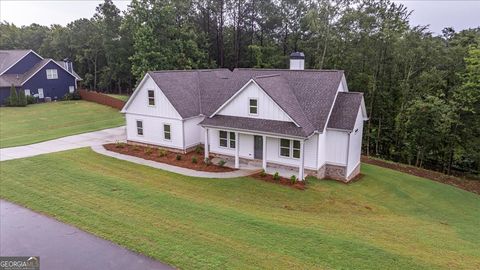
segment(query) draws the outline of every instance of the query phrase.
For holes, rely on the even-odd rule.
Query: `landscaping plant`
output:
[[[217,166],[223,167],[225,167],[223,166],[227,163],[226,162],[225,160],[220,160],[217,164],[219,165]]]
[[[267,176],[266,175],[266,173],[264,169],[262,169],[261,173],[260,171],[260,176],[263,177]]]
[[[204,160],[204,161],[207,166],[211,165],[211,161],[210,158],[206,157]]]
[[[195,164],[199,161],[197,161],[197,157],[195,156],[193,156],[191,161],[193,161],[191,162]]]
[[[18,104],[18,95],[15,87],[12,83],[12,85],[10,89],[10,94],[7,101],[7,105],[10,106],[17,106]]]
[[[115,147],[118,148],[124,148],[125,147],[125,143],[124,142],[120,142],[118,140],[115,144]]]
[[[157,157],[163,157],[167,155],[167,151],[163,149],[159,148],[158,151],[157,155],[159,156]]]
[[[277,181],[281,178],[280,177],[278,172],[275,172],[273,176],[273,178],[276,182]]]
[[[182,156],[179,154],[176,155],[176,160],[179,161],[182,159]]]
[[[202,147],[198,145],[197,147],[196,145],[195,151],[197,154],[201,154],[203,150],[203,148]]]
[[[151,155],[153,151],[152,148],[148,147],[144,149],[144,153],[147,155]]]
[[[292,185],[296,183],[297,181],[297,177],[294,175],[293,174],[290,178],[291,182]]]

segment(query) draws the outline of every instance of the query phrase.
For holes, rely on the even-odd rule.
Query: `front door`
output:
[[[263,159],[263,137],[261,136],[254,136],[254,159]]]

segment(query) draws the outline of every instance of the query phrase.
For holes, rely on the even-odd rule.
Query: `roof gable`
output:
[[[329,120],[327,128],[332,129],[337,129],[341,130],[352,131],[355,125],[355,124],[359,110],[361,109],[365,120],[366,120],[365,109],[363,98],[363,93],[353,92],[340,92],[337,97]]]
[[[32,78],[32,77],[44,68],[47,64],[52,63],[64,70],[67,74],[77,79],[77,77],[69,71],[52,59],[43,59],[39,62],[28,71],[24,74],[23,73],[22,85]]]
[[[31,63],[25,63],[32,66],[40,60],[44,59],[32,50],[0,50],[0,75],[5,74],[25,58],[26,56],[31,55],[33,62]],[[22,74],[31,67],[27,67],[23,72],[12,72],[18,74]]]

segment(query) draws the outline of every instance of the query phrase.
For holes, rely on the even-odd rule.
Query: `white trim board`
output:
[[[53,59],[49,59],[46,63],[39,68],[34,73],[21,83],[22,86],[24,84],[34,76],[48,64],[51,62],[58,66],[64,70],[69,74],[74,77],[75,80],[78,78],[73,74],[64,68],[60,65],[54,60]]]

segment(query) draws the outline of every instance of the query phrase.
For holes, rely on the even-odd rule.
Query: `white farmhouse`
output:
[[[234,161],[237,169],[247,162],[250,166],[255,163],[267,171],[267,167],[284,167],[298,170],[299,179],[304,179],[305,175],[313,175],[319,178],[331,178],[348,182],[359,173],[363,123],[367,118],[364,101],[362,93],[349,92],[343,71],[333,70],[304,70],[304,53],[292,53],[290,62],[291,70],[267,69],[236,69],[232,71],[225,69],[178,71],[153,71],[147,73],[121,112],[126,114],[127,134],[127,141],[158,146],[177,151],[187,152],[199,145],[205,146],[205,156],[213,155]]]

